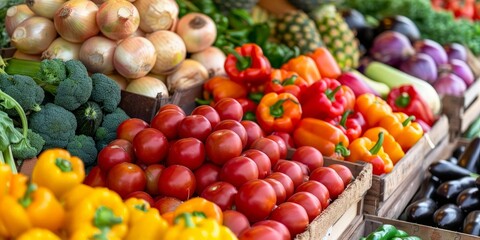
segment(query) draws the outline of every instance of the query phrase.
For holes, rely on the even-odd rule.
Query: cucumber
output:
[[[390,92],[390,88],[385,84],[380,82],[374,81],[364,75],[356,70],[351,70],[352,73],[360,77],[366,84],[377,92],[379,93],[382,98],[386,98],[389,92]]]
[[[440,97],[434,88],[428,83],[422,80],[407,74],[401,71],[382,63],[374,61],[367,66],[365,70],[365,75],[375,81],[384,83],[391,88],[398,87],[404,85],[411,85],[415,86],[417,90],[422,97],[428,104],[430,108],[434,114],[438,114],[441,109],[441,102]]]
[[[477,136],[479,136],[480,132],[480,116],[472,123],[464,134],[464,137],[468,139],[471,139]]]
[[[77,125],[76,134],[79,135],[95,136],[95,133],[101,124],[103,119],[103,114],[100,107],[96,102],[88,101],[73,112],[75,116],[77,121]]]

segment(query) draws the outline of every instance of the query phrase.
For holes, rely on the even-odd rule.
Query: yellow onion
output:
[[[178,35],[173,32],[165,30],[160,30],[162,31],[157,31],[148,35],[147,38],[149,40],[153,43],[157,53],[157,59],[153,68],[152,72],[156,74],[163,75],[167,74],[175,70],[176,67],[182,62],[183,62],[186,56],[186,49],[185,45],[183,41]]]
[[[121,75],[127,78],[139,78],[144,76],[148,74],[150,70],[154,67],[157,55],[155,49],[153,45],[150,41],[143,37],[132,37],[125,39],[120,43],[119,43],[114,53],[113,62],[116,71]]]
[[[51,19],[53,19],[55,12],[68,0],[26,0],[25,2],[28,6],[36,15],[44,17]]]
[[[204,14],[200,13],[189,13],[181,18],[178,22],[176,29],[176,33],[184,40],[186,46],[187,52],[192,53],[198,52],[204,50],[209,47],[214,43],[217,34],[216,29],[215,22],[208,16]]]
[[[107,76],[114,80],[119,86],[122,90],[125,90],[128,84],[128,80],[124,77],[120,75],[117,73],[113,73],[111,74],[107,74]]]
[[[98,35],[99,29],[96,23],[96,15],[98,8],[96,4],[90,1],[86,0],[70,0],[61,6],[56,12],[54,18],[55,28],[58,32],[65,40],[76,43],[80,43],[93,36]]]
[[[71,43],[60,37],[56,39],[50,44],[50,45],[42,54],[42,59],[61,59],[65,61],[67,61],[73,59],[78,59],[79,57],[79,53],[81,45],[82,44],[76,43]]]
[[[40,54],[48,48],[52,42],[56,39],[57,33],[55,30],[53,22],[49,19],[43,17],[35,16],[24,21],[16,28],[12,34],[11,39],[11,44],[23,53],[30,54]]]
[[[111,74],[114,70],[113,61],[113,57],[117,44],[112,40],[102,36],[94,36],[85,41],[80,48],[79,59],[86,67],[89,72],[98,73]]]
[[[145,76],[140,78],[131,80],[125,90],[126,91],[149,97],[156,98],[159,93],[163,96],[168,97],[169,95],[166,85],[160,80],[153,77],[147,76]]]
[[[149,33],[160,30],[168,30],[172,29],[178,17],[179,8],[175,0],[136,0],[134,3],[135,6],[142,15],[140,19],[140,27],[144,32]]]
[[[92,0],[95,4],[100,5],[109,0]],[[133,3],[134,2],[136,1],[134,0],[126,0]]]
[[[194,60],[186,59],[174,72],[167,77],[167,86],[169,91],[172,92],[183,89],[191,87],[197,84],[205,82],[209,76],[208,70],[200,63]]]
[[[195,53],[190,56],[190,59],[197,61],[203,65],[208,71],[209,75],[209,78],[216,76],[224,76],[226,75],[224,66],[226,58],[225,54],[218,48],[213,46],[212,46],[200,52]]]
[[[140,23],[140,18],[139,13],[136,7],[131,3],[125,0],[110,0],[103,3],[99,8],[96,17],[97,24],[102,34],[111,39],[116,40],[123,39],[133,34],[137,30]]]
[[[19,4],[21,5],[12,6],[7,10],[5,20],[5,25],[6,31],[9,37],[10,37],[17,26],[24,21],[29,18],[35,16],[35,13],[30,10],[26,4]]]
[[[41,61],[41,55],[37,54],[35,55],[27,54],[23,53],[18,50],[16,50],[13,55],[12,58],[27,60]]]

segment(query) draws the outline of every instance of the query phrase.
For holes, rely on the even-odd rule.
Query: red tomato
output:
[[[248,139],[246,130],[240,122],[233,120],[229,119],[227,120],[223,120],[220,122],[218,124],[214,129],[214,131],[224,129],[226,129],[234,131],[240,138],[242,142],[242,147],[245,148]]]
[[[132,162],[132,159],[131,159],[129,154],[122,148],[118,146],[106,146],[106,147],[102,149],[99,153],[97,157],[97,163],[101,170],[105,172],[107,172],[113,167],[118,164],[125,162]]]
[[[185,118],[185,114],[176,110],[171,109],[167,109],[158,113],[152,120],[151,123],[151,127],[160,130],[165,135],[168,140],[170,140],[178,138],[178,131],[180,124],[183,120]]]
[[[236,196],[235,199],[236,210],[241,212],[248,218],[251,223],[266,219],[274,207],[276,202],[276,195],[275,191],[271,185],[263,180],[251,180],[240,187]]]
[[[213,164],[209,163],[205,163],[197,169],[196,169],[194,173],[196,181],[196,192],[199,196],[207,186],[219,180],[219,175],[221,168]]]
[[[241,120],[243,116],[243,109],[240,103],[234,99],[232,98],[224,98],[220,100],[214,105],[214,109],[218,112],[221,120],[231,119],[237,121],[241,121]]]
[[[184,138],[191,137],[196,138],[203,142],[209,135],[212,131],[212,128],[210,123],[208,119],[205,117],[201,115],[192,115],[185,117],[180,124],[178,130],[180,138]]]
[[[231,183],[234,186],[238,188],[247,182],[251,180],[258,179],[258,170],[257,166],[253,160],[247,157],[239,156],[231,159],[226,162],[223,166],[220,172],[220,180]]]
[[[281,239],[282,235],[274,229],[268,226],[260,225],[259,226],[255,226],[247,229],[242,232],[239,236],[239,240],[266,240]]]
[[[146,128],[138,133],[133,140],[133,144],[136,157],[137,157],[137,161],[143,163],[147,165],[158,163],[164,160],[168,152],[169,145],[167,139],[164,134],[160,131],[154,128]]]
[[[105,172],[102,171],[99,166],[96,166],[92,168],[89,173],[84,180],[83,183],[89,186],[94,187],[106,187],[106,176]]]
[[[286,192],[286,198],[290,197],[294,192],[294,184],[291,178],[287,175],[283,173],[279,172],[275,172],[266,177],[268,178],[271,178],[276,180],[280,182],[284,187]]]
[[[276,195],[276,200],[277,198],[276,204],[278,205],[286,201],[286,194],[285,187],[279,181],[272,178],[265,178],[267,179],[263,179],[267,182],[274,188]]]
[[[280,158],[280,150],[278,144],[274,141],[268,138],[259,138],[252,143],[251,148],[259,150],[263,152],[270,158],[271,164],[274,167]]]
[[[327,167],[322,167],[315,169],[310,175],[310,180],[318,181],[319,182],[323,184],[328,189],[330,196],[332,200],[336,199],[344,190],[344,185],[343,181],[340,177],[336,171],[331,168]]]
[[[131,118],[124,121],[118,126],[116,131],[117,133],[117,138],[122,139],[124,139],[130,142],[132,142],[136,134],[142,130],[149,127],[148,123],[141,119],[135,118]]]
[[[169,109],[178,111],[184,114],[182,115],[185,115],[185,113],[183,109],[177,105],[175,104],[166,104],[161,107],[157,113],[157,114],[161,112]]]
[[[294,194],[286,201],[296,203],[300,205],[306,210],[309,220],[309,222],[311,222],[321,213],[322,209],[321,204],[317,197],[314,195],[308,192],[298,192]]]
[[[160,214],[164,214],[165,213],[174,211],[179,205],[183,203],[182,201],[176,198],[172,197],[163,197],[159,199],[151,206],[158,210]]]
[[[328,189],[321,183],[317,181],[311,180],[308,181],[303,183],[299,186],[297,187],[296,192],[307,192],[311,193],[315,196],[317,197],[321,204],[322,209],[326,209],[328,206],[330,202],[330,197]]]
[[[108,171],[107,180],[107,187],[112,190],[116,192],[123,198],[124,198],[129,194],[136,191],[144,191],[146,184],[146,177],[144,171],[140,167],[135,164],[129,163],[124,162],[116,165]]]
[[[289,230],[281,223],[277,221],[271,220],[264,220],[254,224],[253,226],[258,226],[263,225],[261,226],[266,226],[270,227],[274,229],[282,235],[282,239],[281,237],[280,240],[291,240],[291,236]]]
[[[205,143],[206,153],[209,160],[215,164],[222,165],[230,159],[236,157],[240,155],[242,151],[242,143],[240,137],[236,133],[231,130],[224,129],[215,131],[209,135]]]
[[[286,202],[281,204],[271,212],[269,219],[277,221],[285,225],[290,232],[291,236],[295,236],[300,233],[304,232],[309,222],[309,218],[307,213],[305,209],[300,205],[296,203],[290,202]]]
[[[159,178],[159,190],[162,195],[177,198],[183,201],[188,199],[192,196],[195,191],[196,184],[194,175],[191,170],[186,167],[179,165],[173,165],[164,169],[161,174]]]
[[[353,175],[350,169],[344,165],[338,164],[333,164],[328,166],[328,167],[334,169],[342,179],[344,183],[344,187],[345,187],[352,181],[353,177]]]
[[[280,153],[280,159],[286,159],[287,155],[287,146],[285,142],[281,137],[274,135],[270,135],[266,137],[274,141],[278,144]]]
[[[154,202],[153,198],[147,193],[143,191],[137,191],[129,194],[124,198],[126,199],[133,198],[142,199],[149,203],[150,206],[153,206]]]
[[[202,115],[206,117],[209,121],[211,123],[211,127],[213,128],[221,121],[218,112],[212,107],[208,105],[202,105],[197,107],[192,111],[191,115]]]
[[[298,165],[301,169],[304,176],[304,179],[306,181],[305,179],[308,178],[309,174],[310,174],[310,170],[309,170],[308,166],[303,163],[296,161],[290,161]]]
[[[165,167],[164,165],[158,164],[153,164],[148,166],[147,166],[145,170],[144,169],[145,173],[147,179],[146,190],[150,195],[156,196],[160,194],[158,186],[158,180],[161,173]]]
[[[247,142],[246,147],[247,149],[250,148],[251,144],[256,140],[263,137],[264,136],[264,132],[263,131],[258,124],[252,121],[246,120],[244,120],[240,122],[244,127],[247,133]]]
[[[227,210],[231,208],[234,202],[235,196],[237,193],[237,189],[231,184],[227,182],[215,182],[204,189],[200,196],[201,197],[213,202],[219,206],[223,211]]]
[[[135,157],[133,148],[133,144],[129,141],[124,139],[115,139],[106,146],[115,146],[123,148],[128,154],[132,160],[133,162],[135,159]]]
[[[202,165],[205,159],[205,150],[203,142],[195,138],[184,138],[177,141],[172,145],[170,146],[169,153],[167,159],[167,166],[174,165],[182,165],[188,168],[193,171]]]
[[[249,228],[250,228],[250,224],[248,220],[245,215],[237,211],[233,210],[226,210],[224,211],[223,212],[223,225],[227,227],[238,237],[241,232]]]
[[[271,173],[271,168],[272,168],[270,160],[268,156],[264,153],[259,150],[255,149],[250,149],[245,151],[240,155],[247,157],[251,159],[256,163],[258,170],[258,178],[261,179],[265,178],[265,177]]]
[[[296,161],[303,163],[308,166],[311,172],[317,168],[322,167],[324,163],[323,156],[320,151],[313,147],[309,146],[303,146],[298,148],[297,148],[293,155],[291,160]]]
[[[275,135],[281,137],[284,141],[287,147],[287,149],[291,148],[292,149],[296,148],[294,143],[293,138],[289,133],[285,132],[272,132],[271,135]]]
[[[287,160],[280,160],[275,166],[273,170],[275,172],[280,172],[285,174],[291,178],[293,182],[295,188],[301,184],[302,182],[303,184],[304,176],[301,167],[297,164],[291,161]]]

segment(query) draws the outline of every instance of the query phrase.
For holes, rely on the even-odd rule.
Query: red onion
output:
[[[424,53],[432,57],[435,62],[437,66],[439,66],[448,62],[448,57],[443,47],[435,41],[427,39],[422,39],[424,40],[417,41],[414,45],[414,47],[417,52]]]
[[[365,81],[355,74],[350,72],[344,72],[339,76],[337,80],[343,85],[345,85],[351,88],[357,97],[365,93],[369,93],[373,94],[377,96],[380,96],[378,92],[373,89],[370,86],[369,87]]]
[[[418,78],[426,81],[430,83],[434,83],[438,77],[437,67],[433,59],[429,55],[422,53],[418,53],[405,61],[400,65],[399,69],[406,73]]]
[[[462,45],[457,43],[453,43],[446,45],[444,48],[447,54],[449,62],[450,61],[453,59],[456,59],[461,60],[465,62],[467,61],[467,52],[465,46]]]
[[[447,74],[441,74],[441,75],[433,85],[433,86],[439,95],[445,95],[462,96],[466,90],[468,88],[467,87],[464,81],[460,78],[454,74],[450,73],[445,73]]]
[[[398,66],[401,62],[409,57],[414,54],[414,50],[410,42],[407,37],[400,33],[392,31],[386,31],[377,36],[374,41],[372,48],[371,47],[370,52],[373,58],[383,63],[394,66]]]
[[[450,61],[450,63],[443,65],[442,66],[440,70],[441,72],[452,73],[454,74],[464,81],[468,88],[475,80],[474,74],[468,65],[468,64],[463,61],[456,59],[454,59]]]

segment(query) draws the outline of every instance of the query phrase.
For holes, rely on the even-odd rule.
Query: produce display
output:
[[[383,224],[383,225],[377,228],[376,230],[365,237],[360,239],[361,240],[372,240],[376,239],[395,240],[407,239],[410,240],[420,240],[422,239],[416,236],[410,236],[409,234],[402,230],[398,229],[394,226],[389,224]]]

